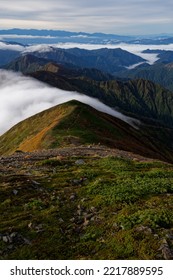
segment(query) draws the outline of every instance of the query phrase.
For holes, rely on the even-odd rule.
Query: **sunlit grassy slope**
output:
[[[147,156],[164,160],[172,161],[171,138],[173,134],[172,130],[152,125],[145,125],[141,123],[135,128],[121,120],[104,113],[99,112],[91,107],[76,101],[71,101],[52,108],[38,114],[21,122],[0,137],[0,155],[9,154],[19,150],[33,152],[31,151],[52,148],[58,148],[63,146],[98,143],[111,147],[127,150]]]

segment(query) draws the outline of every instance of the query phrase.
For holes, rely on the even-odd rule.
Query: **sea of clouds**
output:
[[[83,103],[87,104],[100,111],[107,113],[124,121],[128,123],[133,126],[135,126],[136,121],[107,106],[98,100],[76,92],[70,92],[55,88],[29,77],[26,77],[21,74],[8,71],[4,70],[0,70],[0,132],[0,136],[13,126],[23,120],[35,114],[59,104],[72,100],[77,100]]]
[[[90,105],[100,111],[105,112],[122,120],[134,126],[135,126],[132,119],[107,106],[96,99],[74,92],[69,92],[54,88],[28,77],[23,76],[22,74],[1,70],[0,71],[0,135],[19,122],[35,114],[51,107],[68,101],[74,99]],[[148,61],[148,63],[153,64],[158,58],[157,50],[173,50],[173,44],[165,45],[149,45],[127,44],[123,43],[115,45],[104,45],[86,44],[64,43],[49,45],[45,44],[37,45],[24,46],[16,44],[10,44],[0,41],[0,49],[5,50],[13,50],[18,51],[21,53],[26,53],[36,51],[43,52],[51,50],[51,47],[58,48],[72,48],[76,47],[90,50],[102,48],[106,47],[111,49],[116,48],[121,48],[132,53],[140,56]],[[148,48],[156,51],[156,53],[149,54],[147,53],[141,53]],[[137,65],[133,65],[128,68],[133,68]]]
[[[67,43],[51,44],[53,45],[47,44],[40,44],[25,46],[20,45],[16,44],[11,45],[1,41],[0,44],[0,49],[6,50],[5,49],[18,51],[22,53],[28,53],[36,51],[41,52],[47,52],[51,50],[51,47],[58,48],[68,49],[77,47],[83,49],[92,50],[96,49],[105,48],[113,49],[120,48],[127,51],[139,56],[145,59],[150,64],[152,64],[158,60],[158,49],[161,50],[168,50],[173,51],[173,44],[163,45],[146,45],[134,44],[120,43],[116,45],[114,44],[105,44],[107,45],[99,44],[87,44],[71,43]],[[157,52],[153,53],[143,53],[143,51],[148,49],[154,50]],[[134,67],[133,64],[131,67],[135,68]]]

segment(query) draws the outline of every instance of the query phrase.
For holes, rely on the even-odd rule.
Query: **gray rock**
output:
[[[22,237],[24,244],[29,245],[31,245],[31,242],[26,238]]]
[[[87,226],[89,224],[89,220],[85,217],[84,219],[83,226]]]
[[[12,243],[13,241],[13,240],[10,235],[4,235],[2,239],[5,243]]]
[[[15,190],[14,188],[13,193],[15,195],[19,194],[18,193],[18,190]]]
[[[79,203],[77,206],[78,210],[79,209],[83,211],[84,211],[85,208],[81,205]]]
[[[83,198],[82,197],[81,202],[84,202],[88,200],[87,198]]]
[[[10,234],[10,236],[13,240],[17,235],[17,232],[14,232]]]
[[[93,205],[90,209],[91,212],[96,212],[97,210]]]
[[[12,245],[10,245],[7,247],[9,251],[10,250],[11,250],[15,247]]]
[[[9,240],[8,236],[3,236],[2,239],[3,242],[8,243],[9,241]]]
[[[80,217],[82,215],[82,211],[83,210],[79,209],[78,208],[77,213]]]
[[[84,165],[85,163],[86,162],[82,159],[78,159],[80,160],[76,160],[75,163],[77,165]]]
[[[115,223],[112,225],[114,230],[117,231],[121,230],[120,229],[120,226],[116,223]]]
[[[84,217],[87,219],[91,219],[92,218],[94,214],[92,213],[84,213]]]
[[[33,225],[31,221],[28,225],[28,227],[30,230],[33,226]]]
[[[40,183],[34,180],[31,180],[32,184],[36,185],[40,185]]]
[[[37,233],[39,232],[43,232],[44,231],[43,224],[39,224],[35,226],[35,229]]]
[[[73,185],[80,185],[81,184],[81,180],[79,179],[74,179],[71,181]]]
[[[87,185],[88,183],[88,182],[87,178],[83,177],[79,179],[75,179],[71,180],[71,183],[74,185],[82,185],[80,184],[84,185]]]
[[[152,233],[152,229],[146,226],[140,225],[142,226],[137,227],[135,230],[138,232],[145,232],[143,233],[148,234]]]
[[[166,239],[164,239],[163,238],[162,243],[159,249],[162,253],[164,259],[167,260],[172,260],[173,258],[173,253],[171,249],[170,249]]]
[[[171,234],[167,234],[166,237],[171,240],[173,240],[173,235]]]
[[[76,199],[76,194],[72,194],[70,197],[70,200],[73,201]]]

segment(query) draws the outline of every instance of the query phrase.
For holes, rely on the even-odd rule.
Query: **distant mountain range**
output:
[[[86,68],[89,73],[92,68],[94,72],[100,71],[104,73],[104,75],[101,74],[100,79],[133,79],[140,78],[149,80],[159,84],[167,89],[172,90],[173,88],[172,71],[173,55],[173,51],[163,50],[155,49],[157,50],[147,49],[142,53],[158,56],[156,60],[152,65],[148,64],[148,61],[139,56],[121,49],[121,48],[110,49],[104,48],[93,50],[89,50],[77,48],[68,48],[70,49],[57,48],[50,46],[40,47],[37,51],[33,48],[25,50],[24,47],[15,45],[15,50],[10,48],[14,46],[13,43],[7,45],[8,49],[0,49],[0,67],[3,68],[16,71],[20,71],[24,73],[33,72],[40,69],[44,65],[50,62],[63,65],[64,67],[73,70]],[[28,55],[30,55],[30,59],[28,59]]]
[[[173,35],[171,34],[160,35],[140,36],[125,36],[113,34],[97,33],[73,32],[58,30],[48,30],[26,29],[21,29],[13,28],[15,29],[0,30],[0,38],[6,41],[15,41],[19,43],[26,44],[41,44],[45,43],[50,44],[62,42],[62,43],[69,42],[81,43],[104,44],[115,44],[123,42],[127,42],[130,44],[139,44],[150,45],[169,44],[173,43]]]
[[[147,64],[145,63],[138,66],[130,70],[131,69],[121,72],[123,73],[118,73],[119,77],[129,78],[131,79],[140,78],[153,81],[155,83],[159,84],[168,89],[172,91],[173,89],[173,78],[172,80],[173,74],[173,51],[157,50],[147,50],[143,52],[146,53],[157,53],[158,55],[158,60],[152,65]]]
[[[20,71],[52,86],[66,90],[75,91],[94,97],[98,98],[103,102],[112,107],[115,107],[129,115],[136,115],[138,119],[151,118],[160,121],[172,127],[173,123],[172,119],[173,115],[173,107],[169,104],[173,104],[173,93],[159,85],[139,77],[141,79],[136,79],[137,73],[143,71],[140,67],[138,70],[129,70],[119,79],[115,79],[114,76],[97,68],[93,68],[89,67],[83,68],[81,66],[92,63],[96,64],[101,56],[103,56],[102,60],[105,60],[101,69],[110,69],[115,63],[115,67],[119,64],[114,61],[123,61],[127,64],[124,58],[129,58],[133,60],[133,62],[139,59],[139,58],[124,51],[120,50],[114,50],[102,49],[94,51],[88,51],[77,49],[70,49],[67,52],[59,49],[51,53],[41,53],[41,58],[29,54],[19,57],[5,67],[9,70]],[[60,64],[50,61],[57,57],[59,59],[59,63],[65,61],[65,63]],[[130,76],[134,75],[132,81],[125,78]],[[109,57],[110,64],[105,62],[109,53]],[[83,60],[78,59],[83,52]],[[170,66],[167,70],[168,71],[173,70]],[[80,66],[74,65],[75,61]],[[151,72],[146,70],[146,75]],[[167,76],[167,81],[169,81],[169,76]],[[68,63],[69,60],[74,63]],[[146,66],[147,69],[152,66]],[[107,64],[107,68],[103,66]]]
[[[94,68],[108,73],[112,75],[116,74],[117,72],[125,70],[129,66],[140,63],[145,62],[145,60],[138,56],[126,51],[119,48],[113,49],[108,49],[106,48],[94,50],[88,50],[76,48],[67,49],[63,49],[50,47],[48,50],[38,51],[31,52],[32,55],[39,58],[44,59],[65,65],[71,68]],[[10,65],[5,66],[5,69],[11,69],[17,71],[15,65],[19,65],[23,63],[23,55],[17,59],[9,64]],[[23,71],[24,69],[26,67],[23,67]]]

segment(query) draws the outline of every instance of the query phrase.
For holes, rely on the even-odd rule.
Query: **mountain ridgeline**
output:
[[[172,77],[173,73],[172,62],[173,64],[173,51],[159,50],[160,49],[155,50],[149,49],[143,51],[142,53],[155,56],[156,60],[152,65],[148,64],[148,61],[139,56],[119,48],[111,49],[105,48],[93,50],[89,50],[76,48],[67,49],[57,48],[50,46],[41,47],[39,50],[25,49],[23,45],[23,51],[18,51],[2,50],[3,54],[0,53],[0,66],[6,69],[23,72],[24,73],[33,72],[41,69],[41,67],[50,62],[64,66],[67,70],[67,68],[72,71],[86,69],[90,71],[92,69],[103,72],[107,77],[108,80],[110,76],[114,79],[135,79],[140,78],[149,80],[159,84],[164,87],[172,91],[173,87]],[[93,75],[92,79],[96,79]]]
[[[0,30],[0,34],[3,38],[4,41],[14,40],[14,34],[15,36],[15,42],[25,44],[54,44],[66,42],[76,43],[95,44],[115,44],[124,42],[130,44],[158,45],[170,44],[173,42],[173,38],[172,34],[163,34],[147,36],[129,36],[113,34],[107,34],[99,32],[95,33],[77,32],[73,32],[60,30],[28,29],[22,29],[14,28],[12,29],[4,30]]]
[[[120,49],[110,50],[106,48],[92,51],[83,50],[76,48],[66,50],[49,47],[47,51],[37,52],[30,54],[23,54],[5,66],[7,70],[19,71],[36,79],[55,87],[65,90],[78,92],[98,99],[109,106],[118,110],[128,116],[133,117],[140,121],[140,125],[137,130],[127,126],[127,124],[121,126],[121,133],[119,130],[118,135],[123,134],[126,138],[131,137],[127,143],[114,141],[116,135],[109,133],[107,138],[103,137],[103,132],[98,138],[98,133],[89,127],[87,131],[87,135],[92,135],[90,143],[94,142],[93,132],[97,140],[96,142],[102,143],[106,145],[129,150],[135,152],[147,154],[154,157],[153,146],[158,158],[166,159],[172,161],[171,153],[172,149],[173,109],[173,93],[160,85],[141,78],[130,80],[125,77],[115,78],[112,72],[116,73],[116,69],[124,68],[128,65],[145,61],[139,57]],[[26,147],[28,142],[24,143],[27,138],[27,130],[24,129],[25,136],[21,143],[18,143],[9,148],[2,145],[1,154],[3,150],[7,153]],[[7,140],[16,130],[15,129],[1,137],[2,144],[9,140]],[[77,142],[83,141],[84,124],[77,131],[81,131],[80,136]],[[112,117],[107,117],[106,120],[108,122],[107,127],[111,126],[113,122]],[[47,146],[41,143],[39,145],[33,144],[34,147],[40,149]],[[162,147],[162,151],[164,151],[164,156],[158,155],[159,149],[158,147]],[[39,137],[33,136],[32,142],[37,143]],[[58,148],[59,142],[53,140],[54,146]],[[102,121],[98,121],[101,132],[102,130]],[[145,147],[145,153],[140,149],[140,145]],[[129,143],[135,143],[132,150]],[[49,125],[42,129],[46,132]],[[84,117],[82,113],[80,116],[82,122]],[[61,142],[67,143],[64,139]],[[48,148],[53,147],[48,144]],[[149,148],[145,143],[148,142]],[[114,131],[113,127],[110,131]],[[41,136],[43,132],[39,132]],[[73,117],[70,115],[69,119]]]
[[[99,99],[106,104],[119,110],[124,113],[142,120],[148,119],[152,119],[160,122],[166,126],[173,127],[173,107],[170,105],[173,104],[173,94],[171,91],[167,90],[159,85],[153,83],[153,82],[141,79],[123,82],[123,81],[112,80],[106,81],[100,81],[92,80],[86,77],[81,76],[75,77],[69,77],[65,75],[60,75],[47,71],[39,71],[29,74],[33,77],[43,82],[49,83],[50,85],[66,90],[78,91],[79,92]]]
[[[172,127],[173,123],[172,119],[173,115],[173,93],[160,85],[156,84],[151,81],[140,78],[132,80],[129,80],[125,78],[114,78],[114,76],[103,71],[93,68],[80,68],[76,67],[72,64],[64,63],[66,64],[58,64],[47,59],[43,58],[39,58],[30,54],[28,54],[18,58],[6,66],[6,69],[17,71],[20,71],[52,86],[65,90],[76,91],[99,99],[106,104],[119,110],[129,115],[135,116],[139,119],[154,119],[155,121],[159,121],[164,125]],[[88,51],[76,49],[70,49],[71,54],[79,52],[88,53]],[[99,50],[104,53],[106,49]],[[149,73],[147,69],[145,73]],[[166,79],[170,79],[168,75]]]
[[[98,111],[89,106],[77,101],[72,100],[72,101],[53,107],[23,121],[16,125],[0,137],[0,154],[10,154],[18,150],[25,152],[32,152],[36,150],[60,148],[66,146],[74,146],[94,144],[99,144],[109,147],[124,150],[140,154],[144,156],[172,162],[173,158],[171,151],[173,149],[171,139],[173,135],[173,129],[167,129],[158,127],[155,125],[139,124],[138,129],[135,128],[121,120],[104,113]],[[163,139],[166,135],[166,141]]]
[[[164,87],[172,91],[173,91],[173,62],[169,62],[171,63],[159,63],[152,65],[146,65],[141,67],[137,67],[134,69],[122,72],[122,73],[118,75],[125,78],[129,77],[127,78],[131,79],[138,79],[140,78],[152,81],[155,83],[159,84]]]
[[[38,113],[16,124],[0,136],[0,259],[39,259],[114,260],[119,259],[130,260],[134,259],[145,260],[173,260],[173,117],[172,64],[172,54],[157,50],[161,62],[150,65],[142,58],[118,49],[114,50],[102,49],[90,51],[75,48],[67,50],[45,46],[40,51],[29,53],[11,53],[5,49],[1,62],[5,63],[5,69],[23,73],[26,77],[1,70],[1,82],[5,89],[5,98],[11,96],[16,101],[32,91],[34,103],[40,87],[44,88],[38,100],[44,101],[43,95],[53,92],[57,103],[61,100],[57,96],[63,94],[69,101]],[[15,87],[25,95],[15,95],[15,90],[8,91],[11,85],[16,83],[21,77],[20,87]],[[74,37],[79,35],[79,39],[88,41],[91,34],[74,33]],[[105,39],[103,34],[96,34],[91,38],[95,41]],[[67,37],[73,34],[61,32],[53,34],[65,40],[64,33]],[[14,29],[8,33],[19,32],[22,36],[22,31]],[[11,101],[12,115],[16,105]],[[156,40],[164,42],[169,39],[164,37]],[[113,109],[108,108],[98,102],[98,99]],[[141,64],[133,69],[128,68],[134,64]],[[28,30],[28,34],[35,34],[36,30]],[[40,30],[39,35],[47,34],[45,30]],[[35,83],[34,79],[41,81],[46,84]],[[145,50],[150,55],[155,50]],[[149,43],[155,39],[143,39]],[[50,86],[64,90],[52,90]],[[20,101],[18,108],[25,107]],[[136,38],[129,38],[132,44]],[[33,84],[39,84],[35,91]],[[7,97],[7,91],[13,94]],[[74,98],[87,102],[82,103]],[[24,83],[28,87],[25,92]],[[75,94],[68,93],[73,90]]]
[[[48,47],[47,48],[39,51],[34,51],[30,53],[38,58],[42,59],[46,59],[49,61],[53,61],[56,63],[66,65],[71,68],[95,68],[104,72],[106,72],[112,75],[117,73],[117,72],[125,70],[127,67],[138,63],[145,62],[145,60],[139,56],[133,54],[120,48],[112,49],[105,48],[93,50],[88,50],[76,48],[64,49],[60,48]],[[5,68],[10,69],[16,66],[8,64]],[[19,57],[19,65],[22,58],[23,57]]]

